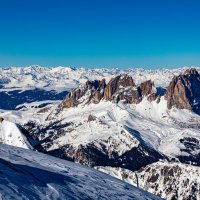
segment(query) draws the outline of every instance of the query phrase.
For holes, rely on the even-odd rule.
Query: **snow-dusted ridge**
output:
[[[135,187],[92,169],[43,154],[19,148],[9,146],[0,144],[0,199],[4,199],[9,200],[14,199],[21,200],[19,199],[29,200],[34,199],[59,200],[63,199],[78,200],[112,199],[113,200],[129,199],[142,200],[158,200],[160,198]]]
[[[5,144],[14,146],[19,147],[21,147],[27,149],[33,149],[31,145],[30,144],[27,139],[20,130],[15,123],[4,120],[1,122],[0,123],[0,143],[4,143]]]
[[[100,69],[96,68],[92,69],[83,68],[59,67],[50,67],[31,66],[27,67],[20,67],[0,68],[0,85],[2,85],[0,91],[11,90],[24,90],[36,88],[41,88],[47,90],[65,91],[68,90],[68,91],[84,83],[88,80],[92,80],[105,78],[109,80],[113,77],[120,74],[127,73],[132,76],[135,82],[139,83],[145,80],[149,80],[150,79],[155,82],[155,85],[166,87],[173,76],[178,74],[186,69],[186,67],[175,69],[158,69],[154,70],[138,68],[122,69],[112,68],[114,69]],[[200,68],[196,67],[199,71]]]

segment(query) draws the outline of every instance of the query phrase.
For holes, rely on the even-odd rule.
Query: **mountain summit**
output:
[[[173,106],[179,109],[187,109],[192,111],[198,114],[200,114],[200,76],[198,72],[195,68],[190,68],[192,69],[187,69],[184,73],[174,77],[170,83],[167,89],[166,93],[165,98],[167,101],[167,105],[170,110]]]
[[[128,74],[124,74],[115,77],[110,80],[106,85],[106,83],[105,79],[100,80],[102,81],[97,80],[91,81],[87,81],[86,84],[72,90],[66,97],[62,103],[62,108],[67,108],[76,106],[81,103],[85,103],[86,104],[91,102],[95,103],[99,103],[100,101],[101,100],[119,102],[120,100],[126,103],[140,103],[144,96],[149,96],[148,100],[155,100],[157,97],[156,90],[154,90],[154,83],[150,80],[143,82],[139,85],[137,86],[134,82],[131,76],[127,75]]]

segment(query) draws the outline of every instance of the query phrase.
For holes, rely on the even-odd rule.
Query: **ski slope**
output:
[[[0,144],[0,199],[4,199],[8,200],[15,199],[19,200],[24,199],[39,199],[50,200],[63,199],[78,200],[83,199],[88,200],[103,199],[122,200],[120,199],[129,200],[152,200],[150,199],[158,200],[160,198],[112,177],[103,173],[101,173],[93,169],[89,168],[43,154],[24,149]]]

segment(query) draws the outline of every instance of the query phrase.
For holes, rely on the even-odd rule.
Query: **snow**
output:
[[[31,145],[30,145],[25,137],[21,132],[18,127],[13,123],[5,120],[4,119],[2,123],[0,123],[0,141],[4,143],[5,144],[12,145],[17,147],[21,147],[27,149],[31,149]]]
[[[26,90],[35,88],[39,88],[47,90],[55,90],[59,92],[64,91],[68,91],[84,83],[88,80],[93,80],[97,79],[99,80],[105,78],[107,83],[112,77],[126,73],[132,76],[135,83],[138,84],[142,82],[150,79],[154,82],[156,87],[158,86],[166,88],[173,76],[185,71],[186,68],[170,69],[165,69],[151,70],[139,68],[121,69],[100,69],[96,68],[92,69],[82,68],[60,67],[62,66],[49,68],[38,66],[30,66],[28,67],[20,67],[0,68],[0,80],[2,80],[2,85],[4,86],[0,91],[13,90]],[[199,71],[200,68],[196,67]]]
[[[81,145],[93,144],[97,149],[106,154],[112,159],[112,153],[116,152],[119,156],[142,143],[143,144],[155,150],[171,159],[176,159],[180,156],[189,156],[189,152],[194,157],[200,153],[199,147],[195,147],[189,151],[182,151],[186,147],[179,140],[189,137],[200,141],[199,129],[200,121],[200,116],[188,110],[168,109],[166,100],[162,96],[159,102],[155,101],[149,102],[145,96],[139,104],[133,104],[127,105],[122,102],[116,104],[112,102],[107,102],[103,100],[98,104],[86,104],[87,95],[80,99],[81,104],[74,108],[64,109],[58,113],[57,112],[60,101],[50,101],[26,103],[17,107],[25,106],[24,109],[12,111],[0,110],[0,114],[5,120],[0,126],[0,136],[3,143],[24,148],[30,148],[28,143],[18,128],[14,123],[25,124],[31,121],[35,122],[39,127],[44,128],[54,123],[59,123],[63,132],[59,135],[57,130],[53,130],[55,137],[52,143],[47,148],[48,151],[57,149],[67,144],[77,149]],[[68,67],[45,68],[36,66],[35,67],[0,69],[0,77],[3,80],[9,79],[9,82],[4,83],[4,88],[0,90],[15,90],[17,85],[18,89],[25,90],[28,88],[36,87],[48,90],[55,89],[59,91],[65,90],[69,90],[82,84],[87,80],[99,79],[106,78],[107,83],[112,77],[125,72],[132,76],[136,84],[150,79],[155,82],[155,86],[166,88],[173,76],[185,70],[184,68],[170,70],[166,69],[155,70],[133,69],[122,70],[116,69],[75,69]],[[56,183],[51,179],[50,182],[45,179],[45,189],[41,191],[34,185],[34,190],[40,197],[48,192],[50,196],[45,198],[61,198],[62,194],[67,195],[64,191],[60,190],[60,182]],[[40,164],[39,168],[49,168],[57,173],[62,173],[56,167],[56,162],[50,159],[50,162],[42,156],[40,161],[31,154],[34,160],[27,159],[37,168],[35,162]],[[38,113],[40,104],[49,102],[48,111],[44,113]],[[186,170],[186,165],[176,164],[185,170],[185,177],[188,177],[187,173],[192,177],[198,171],[193,168],[191,173]],[[120,177],[122,172],[111,169],[109,173],[114,176]],[[51,130],[47,130],[41,139],[48,138]],[[161,162],[151,165],[154,169],[158,166],[163,166]],[[94,121],[87,121],[90,115],[94,116]],[[20,159],[27,156],[22,150],[16,150],[23,153]],[[173,163],[165,163],[166,166],[173,166]],[[147,182],[148,178],[146,178],[143,184]],[[59,169],[64,167],[59,165]],[[91,186],[95,182],[90,182]],[[86,187],[86,191],[91,191]],[[25,165],[29,164],[23,161]],[[184,180],[183,176],[180,180]],[[156,192],[150,189],[151,192]],[[0,154],[2,150],[0,147]],[[195,182],[193,178],[190,179]],[[52,186],[51,180],[54,184]],[[109,196],[111,194],[105,193]],[[7,187],[6,185],[1,187]]]
[[[83,199],[124,199],[134,199],[140,200],[161,199],[153,195],[110,176],[92,169],[80,165],[43,154],[19,148],[4,145],[0,145],[0,198],[3,199],[46,199],[72,199],[76,200]]]
[[[185,152],[181,151],[183,144],[179,141],[185,137],[192,137],[197,138],[200,142],[200,138],[198,124],[200,124],[200,116],[197,115],[187,110],[179,110],[174,108],[170,110],[167,109],[166,100],[162,97],[159,103],[155,101],[149,102],[145,97],[141,103],[134,105],[126,105],[122,103],[116,104],[109,102],[102,101],[98,104],[92,104],[87,105],[81,104],[78,106],[73,108],[65,109],[56,115],[53,114],[59,102],[51,105],[49,111],[45,113],[38,113],[39,108],[32,107],[33,103],[24,111],[23,110],[10,112],[2,110],[1,116],[8,120],[16,123],[25,124],[29,121],[34,121],[42,127],[47,127],[49,123],[60,122],[62,126],[69,123],[72,124],[63,128],[64,133],[55,139],[53,143],[48,150],[54,150],[66,144],[70,144],[76,149],[80,144],[85,145],[92,143],[103,151],[100,144],[103,144],[108,152],[117,151],[119,156],[120,155],[134,147],[137,147],[139,143],[144,142],[148,146],[165,155],[171,158],[175,158],[181,155],[185,155]],[[88,122],[89,115],[92,115],[96,117],[95,121]],[[46,120],[50,113],[54,117],[50,120]],[[194,154],[200,153],[200,150],[195,149]],[[46,132],[45,137],[47,138],[49,133]]]
[[[200,198],[198,189],[200,185],[200,168],[186,164],[174,162],[159,161],[159,162],[154,163],[147,166],[138,171],[133,172],[129,170],[120,168],[108,167],[99,166],[94,168],[102,172],[103,172],[126,182],[155,194],[160,194],[161,197],[168,200],[171,200],[174,195],[178,200],[191,199],[195,199],[199,200]]]

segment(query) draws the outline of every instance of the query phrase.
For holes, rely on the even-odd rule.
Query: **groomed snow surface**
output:
[[[33,151],[0,144],[0,199],[5,200],[22,199],[24,200],[29,199],[39,199],[48,200],[57,199],[64,200],[62,199],[76,200],[82,199],[87,200],[102,199],[137,200],[148,200],[152,199],[156,200],[161,199],[153,195],[110,176],[92,169],[76,164],[43,154],[39,153]]]

